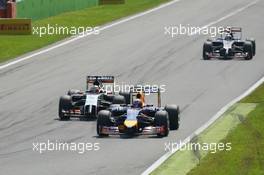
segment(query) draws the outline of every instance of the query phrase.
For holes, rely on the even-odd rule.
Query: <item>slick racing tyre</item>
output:
[[[208,56],[209,55],[207,54],[212,52],[212,43],[208,41],[204,43],[203,48],[203,58],[204,60],[208,60],[211,58]]]
[[[108,95],[103,95],[104,100],[108,101],[109,102],[113,102],[114,95],[110,94],[106,94]]]
[[[120,95],[117,95],[113,97],[113,104],[126,104],[126,100],[124,96]]]
[[[129,92],[119,92],[119,95],[124,96],[126,103],[126,104],[130,104],[131,102],[131,93]]]
[[[255,56],[256,52],[256,44],[255,39],[251,38],[250,39],[246,39],[246,41],[250,41],[252,44],[253,49],[252,47],[253,51],[251,52],[253,52],[253,56]]]
[[[61,111],[65,110],[66,111],[70,110],[72,106],[71,101],[71,97],[69,95],[65,95],[61,97],[59,101],[59,109],[58,113],[59,111],[59,116],[60,120],[69,120],[70,118],[70,116],[65,116],[65,114]]]
[[[71,96],[75,94],[80,94],[82,92],[80,90],[72,89],[70,89],[67,94],[67,95]]]
[[[165,108],[166,112],[167,111],[169,118],[169,124],[170,130],[177,130],[179,127],[179,107],[176,105],[166,105]]]
[[[97,126],[97,132],[98,136],[103,137],[109,136],[107,135],[109,134],[104,134],[100,131],[102,131],[102,127],[107,126],[107,127],[111,126],[111,121],[110,116],[111,118],[111,112],[106,110],[103,110],[98,113]]]
[[[164,137],[168,136],[169,132],[169,122],[168,113],[165,111],[157,111],[155,115],[155,126],[158,127],[163,127],[164,131],[163,133],[158,133],[157,136],[160,137]]]
[[[251,42],[250,41],[246,41],[244,45],[244,52],[248,54],[247,55],[245,59],[247,60],[251,60],[253,57],[253,46]]]

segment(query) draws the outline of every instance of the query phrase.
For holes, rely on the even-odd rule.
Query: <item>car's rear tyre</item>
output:
[[[247,60],[251,60],[253,57],[253,46],[251,42],[250,41],[246,41],[244,45],[244,52],[248,54],[247,55],[245,58]]]
[[[97,132],[98,136],[103,137],[109,136],[110,135],[101,133],[101,131],[102,127],[106,126],[107,127],[111,126],[111,121],[110,116],[111,118],[111,112],[106,110],[103,110],[98,113],[97,124]]]
[[[131,102],[131,93],[129,92],[119,92],[119,95],[124,96],[126,104],[130,104]]]
[[[66,115],[62,112],[63,110],[68,111],[72,108],[71,97],[69,95],[65,95],[61,97],[59,101],[59,112],[58,110],[60,120],[69,120],[70,118],[70,116],[64,116]]]
[[[165,108],[166,112],[167,111],[169,118],[170,130],[177,130],[179,127],[179,115],[180,111],[178,106],[176,105],[166,105]]]
[[[108,101],[109,102],[113,102],[114,95],[112,94],[106,94],[108,95],[104,95],[104,100]]]
[[[211,53],[212,51],[212,43],[208,41],[204,43],[203,48],[203,59],[206,60],[210,60],[210,56],[209,58],[208,53]]]
[[[67,94],[67,95],[72,96],[72,95],[81,93],[81,91],[76,89],[70,89]]]
[[[113,102],[111,103],[116,104],[126,104],[126,100],[124,96],[120,95],[117,95],[113,97]]]
[[[169,132],[169,122],[168,113],[165,111],[157,111],[155,115],[155,126],[159,127],[163,127],[164,131],[163,133],[158,133],[157,136],[160,137],[164,137],[168,136]]]

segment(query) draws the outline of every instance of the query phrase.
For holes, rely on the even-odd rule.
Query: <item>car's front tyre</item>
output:
[[[65,95],[61,97],[59,101],[59,108],[58,113],[60,120],[69,120],[70,118],[70,116],[66,116],[63,112],[64,109],[64,111],[68,111],[70,110],[72,105],[71,102],[71,96],[67,95]]]
[[[103,137],[110,136],[107,134],[102,133],[102,127],[106,126],[107,127],[111,126],[111,121],[110,116],[111,118],[111,112],[106,110],[103,110],[98,113],[97,124],[97,132],[98,136]]]
[[[175,105],[166,105],[165,108],[166,112],[167,111],[169,119],[170,129],[171,130],[177,130],[179,127],[179,112],[180,114],[179,106]]]
[[[162,132],[157,134],[158,137],[167,137],[169,133],[169,122],[168,113],[165,111],[157,111],[155,115],[155,125],[156,127],[160,127],[164,130]]]
[[[210,58],[208,54],[212,52],[212,43],[210,42],[205,42],[203,46],[203,59],[206,60],[210,60]]]

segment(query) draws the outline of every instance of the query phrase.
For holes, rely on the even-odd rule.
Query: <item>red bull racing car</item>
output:
[[[165,107],[161,107],[161,96],[159,88],[154,91],[153,89],[148,89],[148,94],[157,94],[158,98],[158,104],[157,106],[145,104],[145,98],[146,88],[144,92],[131,92],[131,104],[125,104],[125,100],[123,96],[119,96],[121,102],[123,98],[123,104],[112,104],[107,110],[103,110],[99,112],[97,122],[97,132],[99,136],[120,135],[126,134],[127,135],[156,135],[160,137],[164,137],[168,136],[170,130],[177,130],[179,127],[179,115],[180,111],[178,105],[166,105]]]

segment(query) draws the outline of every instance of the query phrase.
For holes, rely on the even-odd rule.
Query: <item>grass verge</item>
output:
[[[73,12],[64,13],[57,16],[52,17],[42,20],[34,21],[32,25],[35,26],[45,26],[48,24],[55,26],[57,24],[60,26],[70,27],[75,26],[73,27],[85,26],[94,27],[99,26],[112,21],[149,9],[166,2],[171,0],[126,0],[126,4],[114,5],[105,5],[93,7]],[[26,53],[43,47],[65,38],[70,36],[68,35],[48,35],[41,37],[36,35],[18,36],[14,36],[2,35],[0,38],[0,63],[19,56]]]
[[[226,142],[232,142],[232,150],[229,152],[219,152],[215,154],[209,154],[202,160],[198,166],[190,171],[187,175],[202,175],[206,174],[223,175],[262,175],[264,174],[264,85],[262,85],[257,89],[250,95],[241,101],[243,103],[256,103],[258,104],[254,111],[251,112],[248,117],[231,132],[225,139]]]
[[[264,99],[264,83],[252,93],[238,103],[234,105],[229,109],[214,123],[187,144],[187,147],[194,143],[225,143],[231,143],[231,150],[226,151],[225,149],[212,152],[201,149],[195,150],[181,150],[176,152],[152,173],[152,175],[175,175],[173,174],[182,175],[229,175],[264,175]]]

